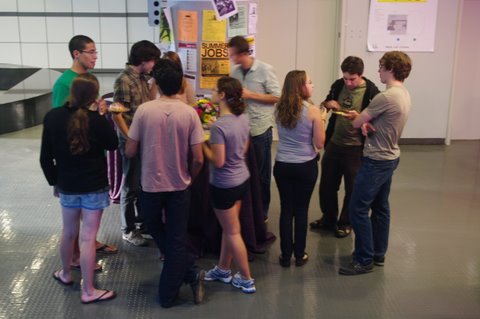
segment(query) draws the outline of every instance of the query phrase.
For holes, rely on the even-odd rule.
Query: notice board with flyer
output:
[[[179,54],[184,71],[194,88],[197,95],[209,95],[220,77],[229,75],[232,66],[230,62],[227,45],[230,38],[237,36],[244,36],[251,45],[251,54],[255,55],[255,39],[258,9],[258,0],[247,0],[243,1],[229,0],[169,0],[164,9],[171,18],[171,28],[174,34],[174,43],[171,47]]]

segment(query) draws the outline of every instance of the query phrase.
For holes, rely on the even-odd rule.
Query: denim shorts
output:
[[[110,205],[109,191],[102,191],[100,192],[80,194],[65,194],[59,193],[60,203],[63,207],[70,208],[81,208],[91,210],[102,210]]]

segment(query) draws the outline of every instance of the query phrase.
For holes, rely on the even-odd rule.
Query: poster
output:
[[[212,89],[216,87],[216,82],[220,77],[229,75],[230,67],[229,57],[227,43],[222,41],[218,42],[202,42],[200,50],[201,70],[200,81],[200,89]]]
[[[174,43],[174,35],[172,25],[173,27],[170,8],[165,7],[161,9],[159,29],[160,29],[159,38],[159,49],[163,52],[169,51]]]
[[[218,20],[224,20],[234,15],[238,12],[237,7],[235,0],[211,0],[212,4],[213,5],[215,14]]]
[[[256,49],[255,40],[255,36],[251,35],[252,36],[246,36],[245,38],[249,45],[249,52],[250,56],[255,57],[256,55]]]
[[[434,45],[438,0],[370,0],[370,7],[367,45],[369,51],[386,51],[397,50],[415,52],[434,52]]]
[[[251,34],[256,34],[257,16],[257,4],[255,3],[251,3],[249,4],[248,23],[248,33]]]
[[[192,42],[196,43],[198,39],[198,16],[196,11],[179,10],[177,14],[178,26],[178,41],[185,42]]]
[[[235,36],[242,36],[246,35],[248,31],[247,28],[247,6],[245,5],[238,5],[238,13],[228,18],[228,37],[231,38]]]
[[[188,72],[195,73],[197,72],[197,44],[191,43],[178,43],[178,54],[182,63],[182,65],[184,72]]]
[[[202,37],[203,41],[226,41],[226,20],[217,20],[214,10],[203,10],[203,20]]]

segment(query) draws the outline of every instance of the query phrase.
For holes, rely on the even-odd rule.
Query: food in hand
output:
[[[125,107],[122,105],[118,103],[112,103],[108,108],[109,112],[116,113],[121,113],[129,111],[129,108]]]

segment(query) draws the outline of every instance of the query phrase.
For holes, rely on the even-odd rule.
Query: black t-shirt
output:
[[[74,110],[66,106],[54,109],[45,114],[40,157],[40,163],[45,176],[49,184],[57,186],[59,189],[69,193],[85,193],[94,192],[103,189],[108,186],[107,167],[105,155],[105,150],[115,150],[118,146],[118,138],[112,126],[105,117],[100,115],[98,112],[88,111],[89,126],[88,131],[88,138],[90,145],[90,149],[85,154],[77,155],[73,155],[70,151],[70,145],[68,141],[67,127],[70,118],[73,114]]]

